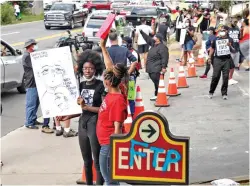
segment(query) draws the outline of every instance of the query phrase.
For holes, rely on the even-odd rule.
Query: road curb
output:
[[[239,176],[228,178],[226,179],[230,179],[236,182],[240,183],[244,183],[249,182],[249,175],[241,175],[243,176]],[[213,181],[219,179],[223,179],[221,178],[216,178],[212,180],[202,181],[201,181],[190,183],[192,185],[208,184],[209,184]]]
[[[7,25],[1,25],[1,28],[13,26],[15,26],[27,24],[39,22],[42,22],[44,20],[40,20],[38,21],[33,21],[22,23],[13,24]]]

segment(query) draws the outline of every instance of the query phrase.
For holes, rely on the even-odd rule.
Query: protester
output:
[[[129,49],[118,45],[118,36],[117,32],[113,29],[112,29],[108,37],[111,43],[111,47],[108,50],[110,56],[112,60],[114,65],[117,63],[121,63],[125,66],[127,65],[127,61],[128,59],[131,63],[130,67],[128,71],[129,74],[132,74],[135,70],[137,64],[137,60],[135,56],[128,50]]]
[[[246,70],[247,71],[249,71],[250,64],[249,51],[249,42],[250,38],[249,31],[249,19],[244,19],[243,23],[242,24],[242,34],[241,34],[242,36],[240,42],[240,51],[241,51],[249,66]]]
[[[212,44],[216,39],[215,33],[215,29],[214,27],[210,27],[209,30],[210,31],[208,40],[206,42],[206,50],[209,56],[210,52],[210,48]],[[213,55],[211,59],[212,60],[207,60],[206,65],[205,73],[201,76],[199,77],[202,78],[207,78],[207,75],[210,69],[211,63],[213,66]]]
[[[111,148],[110,143],[110,136],[113,134],[121,134],[125,132],[123,124],[128,115],[127,110],[127,99],[126,94],[123,90],[119,88],[123,78],[127,77],[128,72],[126,68],[123,64],[119,63],[116,61],[112,61],[105,46],[107,41],[101,40],[100,44],[102,49],[106,70],[104,73],[104,86],[108,89],[108,93],[104,99],[102,104],[99,110],[98,117],[97,129],[96,133],[101,147],[99,159],[100,165],[100,169],[106,185],[118,185],[119,183],[111,181],[110,158],[110,152]]]
[[[16,3],[14,3],[14,7],[16,19],[17,19],[21,20],[20,13],[20,6]]]
[[[215,42],[212,43],[209,56],[209,61],[211,64],[212,57],[214,54],[213,65],[213,73],[209,94],[209,98],[212,99],[215,90],[217,86],[220,79],[221,74],[222,72],[223,78],[223,82],[221,90],[222,96],[224,100],[228,100],[227,93],[229,76],[229,72],[231,63],[231,52],[235,52],[235,50],[233,47],[233,41],[227,34],[227,30],[223,27],[222,27],[219,33],[219,37],[216,38]],[[223,47],[219,47],[218,45],[222,45],[224,46],[226,44],[218,44],[224,41],[226,41],[227,48]]]
[[[157,99],[159,81],[160,79],[160,75],[161,73],[165,73],[166,71],[167,65],[168,67],[169,53],[168,49],[163,43],[163,36],[159,33],[156,34],[153,39],[145,33],[144,32],[143,30],[140,30],[140,32],[145,40],[151,47],[149,51],[148,57],[146,65],[146,71],[149,75],[150,79],[152,80],[154,84],[155,90],[154,96],[149,100],[154,101]]]
[[[186,34],[183,46],[184,52],[184,61],[183,65],[186,66],[188,57],[191,57],[192,50],[194,45],[195,45],[195,41],[193,39],[194,34],[195,30],[195,29],[191,24],[191,22],[189,18],[185,23]]]
[[[36,121],[37,119],[37,111],[40,103],[39,100],[36,84],[32,66],[30,54],[31,53],[39,49],[36,41],[33,39],[29,39],[31,40],[26,41],[24,47],[26,50],[23,55],[22,58],[22,62],[24,70],[24,82],[26,90],[26,119],[25,124],[26,128],[31,129],[40,129],[35,125],[40,124],[40,123]],[[47,133],[53,133],[53,131],[49,126],[49,120],[45,119],[42,128],[42,132]]]
[[[123,45],[121,45],[129,49],[136,58],[138,62],[134,72],[131,75],[130,73],[129,81],[134,82],[135,85],[136,82],[136,80],[140,73],[139,74],[139,69],[140,69],[138,65],[139,63],[140,65],[140,56],[137,50],[134,49],[133,46],[132,38],[128,37],[124,37],[123,40]],[[135,98],[130,98],[130,97],[128,98],[130,107],[131,114],[132,116],[134,115],[135,107]],[[128,59],[127,61],[127,67],[130,68],[131,64],[131,63]],[[135,90],[135,86],[133,87]]]
[[[160,21],[159,27],[158,28],[158,32],[162,34],[163,38],[163,42],[165,45],[166,46],[167,46],[167,42],[169,37],[170,29],[168,24],[167,26],[167,22],[166,18],[162,18]]]
[[[219,9],[219,13],[218,11],[217,16],[219,19],[222,18],[222,20],[220,20],[221,24],[226,25],[226,22],[228,18],[228,13],[227,15],[224,11],[224,8],[220,7]]]
[[[180,36],[182,27],[183,29],[183,24],[184,18],[183,11],[180,11],[180,14],[177,16],[176,21],[176,41],[179,42],[180,42]]]
[[[138,47],[138,51],[141,56],[140,56],[144,61],[143,65],[142,63],[142,68],[145,68],[148,54],[149,48],[149,46],[143,38],[140,33],[139,30],[143,30],[147,35],[152,34],[153,34],[153,31],[151,27],[147,25],[146,24],[146,20],[147,19],[143,18],[141,20],[141,25],[137,26],[136,31],[135,39],[135,43],[137,43]]]
[[[239,82],[233,79],[233,77],[234,69],[239,69],[240,55],[240,47],[239,43],[240,37],[240,30],[237,26],[238,21],[237,18],[233,18],[231,24],[231,28],[229,28],[228,33],[229,36],[232,40],[233,38],[233,46],[235,50],[235,52],[232,52],[231,55],[232,59],[234,64],[233,63],[234,68],[231,69],[230,68],[229,79],[229,85],[237,84]]]
[[[203,33],[203,31],[207,30],[209,26],[210,14],[208,9],[204,11],[203,15],[203,19],[201,23],[200,24],[200,32]]]

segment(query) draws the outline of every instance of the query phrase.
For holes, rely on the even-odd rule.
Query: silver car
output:
[[[24,72],[22,64],[22,53],[21,51],[14,48],[5,41],[1,39],[1,92],[3,92],[16,88],[19,92],[20,93],[25,93],[26,91],[24,85],[23,78]]]

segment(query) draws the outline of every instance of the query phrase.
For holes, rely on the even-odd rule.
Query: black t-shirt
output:
[[[96,107],[100,107],[102,103],[102,95],[105,89],[102,81],[100,80],[95,80],[95,83],[87,86],[86,81],[81,82],[80,85],[80,94],[81,96],[84,100],[86,105]],[[82,112],[82,116],[80,117],[86,121],[91,117],[98,114],[93,112],[83,110]]]
[[[231,50],[229,46],[227,46],[228,41],[229,42],[233,45],[233,41],[228,35],[226,38],[222,38],[218,37],[216,39],[212,44],[211,46],[214,50],[215,48],[214,56],[221,59],[230,59],[231,57]]]
[[[239,41],[240,37],[240,31],[238,27],[234,27],[230,28],[228,33],[229,35],[229,37],[233,39],[233,45],[234,49],[238,52],[240,49]]]
[[[167,41],[166,37],[167,39],[167,36],[168,26],[164,24],[160,24],[159,27],[159,28],[158,32],[162,34],[163,36],[163,41]]]
[[[186,35],[184,43],[186,43],[191,40],[192,40],[193,35],[192,37],[187,31],[186,34]],[[195,28],[192,26],[191,26],[187,28],[190,32],[191,31],[195,32]]]

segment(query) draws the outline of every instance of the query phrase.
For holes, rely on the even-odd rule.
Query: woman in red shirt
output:
[[[118,63],[114,66],[105,46],[106,41],[102,40],[100,44],[102,49],[104,61],[106,67],[106,71],[104,73],[104,86],[108,89],[108,93],[104,99],[101,106],[99,110],[97,126],[96,132],[101,148],[99,157],[100,169],[106,185],[113,185],[119,183],[112,183],[110,175],[110,136],[113,134],[120,134],[124,133],[124,128],[123,124],[127,116],[127,103],[126,90],[125,85],[121,83],[124,78],[127,77],[127,68],[122,64]]]

